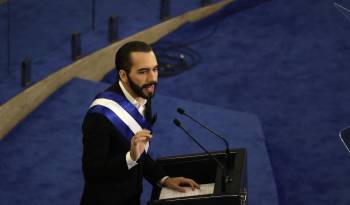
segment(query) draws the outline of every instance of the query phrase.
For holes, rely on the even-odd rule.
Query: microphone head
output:
[[[177,110],[177,112],[181,114],[185,114],[185,111],[181,108],[178,107]]]
[[[179,127],[181,126],[181,122],[177,119],[175,118],[173,121],[176,126]]]

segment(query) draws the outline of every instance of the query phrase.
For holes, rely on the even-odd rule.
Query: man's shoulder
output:
[[[123,94],[123,93],[119,85],[119,83],[115,83],[111,85],[103,92],[107,92],[105,91],[109,92],[113,92]]]
[[[110,121],[107,118],[107,117],[99,113],[95,112],[87,112],[85,116],[84,117],[82,126],[83,128],[84,129],[92,127],[97,128],[95,127],[107,128],[105,127],[110,127],[111,125]]]

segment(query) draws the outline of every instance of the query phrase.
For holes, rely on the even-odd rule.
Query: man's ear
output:
[[[127,75],[125,71],[126,70],[120,69],[119,72],[119,79],[124,83],[128,83]]]

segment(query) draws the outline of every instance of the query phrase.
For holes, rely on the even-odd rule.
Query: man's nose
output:
[[[150,82],[157,81],[158,75],[158,73],[154,71],[150,71],[148,77],[148,81]]]

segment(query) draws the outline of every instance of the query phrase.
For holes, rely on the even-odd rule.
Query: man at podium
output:
[[[155,92],[158,79],[158,64],[154,53],[149,45],[143,42],[138,41],[134,41],[125,44],[117,51],[115,61],[119,79],[116,83],[103,92],[98,94],[92,103],[84,119],[82,127],[83,137],[83,171],[85,182],[84,188],[81,200],[81,205],[100,205],[115,204],[136,205],[140,204],[140,197],[142,190],[142,178],[144,177],[153,185],[164,186],[181,192],[185,192],[181,185],[191,186],[192,189],[199,188],[199,185],[191,179],[183,177],[168,177],[161,167],[152,159],[148,153],[152,136],[152,126],[155,121],[155,116],[152,115],[151,106],[151,99]]]

